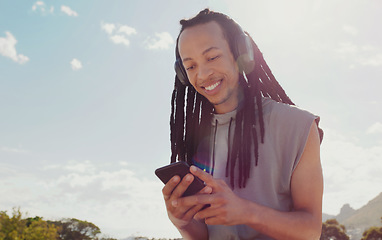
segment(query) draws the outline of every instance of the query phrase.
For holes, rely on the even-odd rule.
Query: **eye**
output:
[[[212,61],[220,57],[218,54],[217,56],[209,58],[208,61]]]
[[[195,68],[195,65],[194,65],[187,67],[186,70],[189,71]]]

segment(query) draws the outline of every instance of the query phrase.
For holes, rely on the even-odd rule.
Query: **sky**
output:
[[[163,185],[154,174],[155,169],[168,163],[170,156],[169,127],[170,101],[174,78],[174,55],[175,41],[180,29],[179,20],[192,17],[205,7],[225,13],[237,21],[254,39],[275,76],[293,101],[300,107],[320,116],[320,126],[325,132],[321,153],[324,181],[323,213],[336,215],[346,202],[357,210],[382,191],[382,98],[381,92],[382,64],[382,2],[377,0],[320,0],[312,2],[300,0],[272,0],[266,1],[250,0],[188,0],[139,0],[83,1],[65,0],[23,1],[1,0],[0,8],[0,211],[12,212],[12,208],[18,207],[29,216],[41,216],[47,219],[75,218],[89,221],[100,227],[102,232],[111,237],[122,238],[134,235],[175,238],[180,236],[167,217],[161,191]]]

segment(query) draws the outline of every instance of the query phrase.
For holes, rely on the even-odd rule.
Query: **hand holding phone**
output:
[[[178,175],[181,179],[190,172],[189,169],[190,166],[185,162],[182,161],[180,162],[173,163],[157,169],[156,168],[155,173],[161,181],[165,184],[170,180],[173,176]],[[206,186],[205,185],[203,181],[198,178],[199,177],[194,176],[194,179],[187,189],[183,194],[182,197],[193,195],[197,193],[202,189]]]

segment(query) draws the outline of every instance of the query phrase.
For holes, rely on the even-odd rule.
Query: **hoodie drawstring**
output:
[[[215,162],[215,147],[216,139],[217,129],[218,121],[216,118],[215,123],[214,137],[213,140],[213,147],[212,162],[211,174],[212,176],[214,172]]]
[[[228,151],[227,156],[226,171],[226,177],[228,177],[228,173],[229,161],[231,154],[231,146],[230,142],[231,136],[231,127],[233,119],[231,116],[228,130]]]
[[[216,138],[218,125],[218,121],[216,118],[215,123],[214,136],[213,141],[212,158],[212,163],[211,174],[212,176],[214,172],[215,162],[215,152]],[[233,120],[233,119],[231,116],[228,131],[228,146],[227,161],[226,172],[226,176],[228,176],[228,171],[229,161],[231,153],[230,138],[231,140],[231,127]]]

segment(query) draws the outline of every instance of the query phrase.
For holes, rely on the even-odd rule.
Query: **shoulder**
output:
[[[283,103],[277,102],[269,98],[263,98],[263,103],[262,101],[263,109],[264,121],[267,121],[268,129],[271,129],[277,133],[284,135],[290,136],[290,134],[296,135],[306,135],[309,133],[311,125],[315,121],[318,127],[320,117],[302,108],[296,106]],[[322,141],[322,131],[323,130],[319,129],[320,133],[320,137]]]
[[[263,113],[265,117],[269,118],[271,124],[283,125],[287,125],[291,124],[293,125],[297,124],[301,124],[304,122],[310,122],[319,117],[306,110],[293,105],[277,102],[269,98],[263,98]]]
[[[304,118],[309,118],[314,119],[319,117],[315,115],[306,110],[296,106],[283,103],[279,102],[277,102],[269,98],[263,98],[263,113],[268,115],[269,113],[270,117],[282,120],[294,119],[303,117]]]

